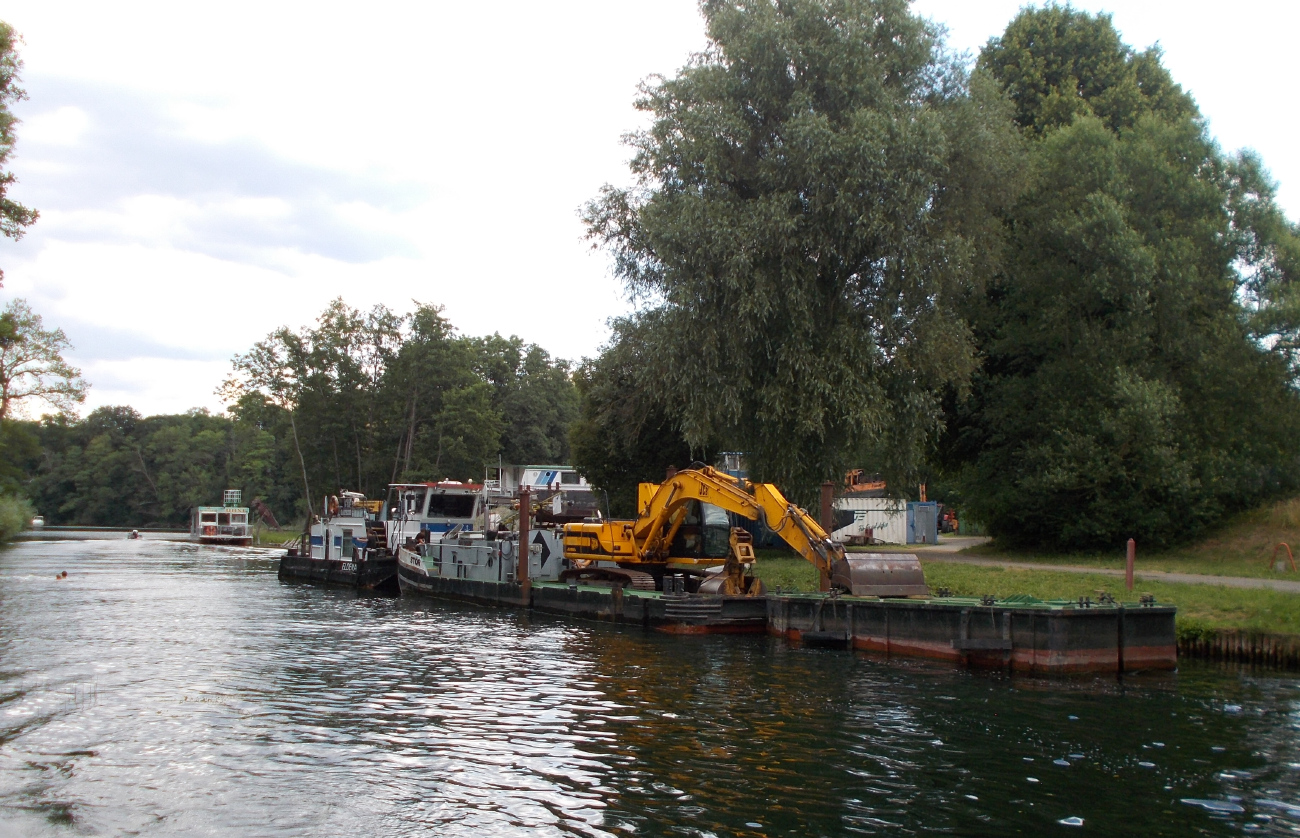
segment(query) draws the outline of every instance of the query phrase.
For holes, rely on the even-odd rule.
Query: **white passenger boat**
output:
[[[192,515],[191,538],[202,544],[237,546],[251,545],[252,537],[249,525],[249,509],[240,505],[242,501],[242,491],[237,489],[227,489],[223,494],[223,505],[219,507],[195,507]]]

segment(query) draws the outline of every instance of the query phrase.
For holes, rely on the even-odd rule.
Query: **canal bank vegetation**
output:
[[[1140,569],[1222,576],[1300,579],[1300,574],[1292,572],[1289,557],[1300,552],[1300,498],[1287,498],[1236,514],[1195,541],[1163,548],[1148,549],[1141,539],[1137,539],[1137,565]],[[1124,545],[1108,551],[1056,552],[1008,547],[993,542],[965,549],[964,554],[1043,564],[1053,564],[1123,569],[1125,561]]]
[[[461,335],[434,304],[402,316],[383,306],[362,312],[337,299],[310,326],[278,329],[237,357],[222,391],[229,413],[142,417],[127,407],[100,408],[86,417],[0,422],[5,467],[50,523],[132,526],[184,524],[189,509],[232,487],[261,500],[288,526],[344,487],[378,496],[395,479],[479,479],[498,457],[514,463],[569,460],[609,497],[615,515],[633,511],[635,484],[724,451],[746,451],[751,478],[779,484],[797,502],[815,507],[818,484],[858,467],[881,473],[895,493],[924,481],[935,497],[970,513],[1006,548],[1118,556],[1131,536],[1143,552],[1193,542],[1250,509],[1300,490],[1300,229],[1281,212],[1263,160],[1219,149],[1195,103],[1163,66],[1158,48],[1137,51],[1122,42],[1109,17],[1055,5],[1024,9],[969,67],[945,48],[942,29],[898,0],[701,3],[709,46],[675,75],[648,77],[637,100],[648,126],[631,134],[630,184],[606,186],[582,211],[590,242],[609,251],[617,276],[638,307],[613,325],[610,344],[575,368],[516,337]]]
[[[35,513],[31,504],[24,498],[12,495],[0,495],[0,542],[9,541],[20,532],[28,527]]]

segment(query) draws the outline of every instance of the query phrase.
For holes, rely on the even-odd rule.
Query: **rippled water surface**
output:
[[[680,638],[435,601],[384,599],[276,580],[274,553],[114,537],[98,540],[24,542],[0,552],[0,836],[15,835],[834,835],[934,831],[959,835],[1050,834],[1291,834],[1300,830],[1300,681],[1283,675],[1193,666],[1176,675],[1078,681],[1029,680],[788,645],[763,637]]]

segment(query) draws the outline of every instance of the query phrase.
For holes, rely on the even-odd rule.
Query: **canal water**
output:
[[[150,538],[134,541],[113,538],[27,541],[0,551],[0,835],[444,836],[513,835],[827,836],[930,831],[959,835],[1058,834],[1224,835],[1300,833],[1300,680],[1276,673],[1191,665],[1177,673],[1124,679],[1044,680],[965,671],[942,665],[796,647],[764,637],[681,638],[449,603],[378,598],[277,580],[272,551],[204,547]]]

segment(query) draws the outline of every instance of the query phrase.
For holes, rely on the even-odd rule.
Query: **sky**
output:
[[[22,34],[26,101],[19,103],[12,197],[41,211],[41,218],[21,241],[0,240],[1,302],[21,297],[74,344],[69,356],[92,386],[83,412],[108,404],[128,404],[145,415],[224,407],[214,392],[231,370],[231,358],[279,326],[306,326],[337,296],[356,308],[437,304],[463,334],[515,334],[571,361],[597,354],[609,333],[607,321],[631,309],[603,254],[586,242],[578,211],[605,183],[629,184],[624,133],[646,124],[633,105],[638,82],[654,73],[671,75],[706,44],[695,0],[504,0],[488,5],[444,2],[80,2],[0,0],[0,17]],[[1223,149],[1254,148],[1280,184],[1279,201],[1292,219],[1300,218],[1300,158],[1291,35],[1300,30],[1300,3],[1241,0],[1230,5],[1189,0],[1074,2],[1075,8],[1109,12],[1127,43],[1141,49],[1158,42],[1173,77],[1194,95]],[[1015,0],[916,0],[914,10],[947,26],[949,47],[972,56],[1002,30],[1023,4]]]

